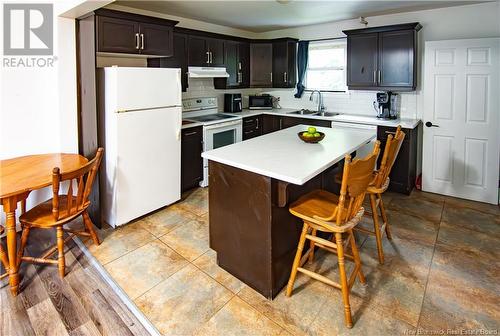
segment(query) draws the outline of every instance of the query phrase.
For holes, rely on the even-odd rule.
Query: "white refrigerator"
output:
[[[106,67],[98,69],[100,100],[99,118],[100,122],[99,128],[105,151],[101,176],[101,203],[104,221],[114,227],[125,224],[136,218],[180,200],[180,169],[181,147],[180,135],[182,122],[181,101],[181,84],[180,69],[125,67]]]

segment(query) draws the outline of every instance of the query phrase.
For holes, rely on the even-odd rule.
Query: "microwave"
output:
[[[259,110],[260,109],[272,109],[273,107],[273,96],[269,95],[250,95],[249,98],[249,109]]]

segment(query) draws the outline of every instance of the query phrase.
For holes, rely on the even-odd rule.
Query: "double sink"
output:
[[[307,109],[301,109],[301,110],[288,113],[288,114],[303,115],[319,116],[324,117],[332,117],[340,114],[341,113],[333,112],[322,112],[314,111]]]

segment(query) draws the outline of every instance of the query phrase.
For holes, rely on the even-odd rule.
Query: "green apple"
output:
[[[312,134],[316,133],[317,131],[315,127],[309,127],[308,130],[309,133]]]
[[[313,136],[316,137],[321,137],[321,134],[317,132],[316,133],[315,132]]]

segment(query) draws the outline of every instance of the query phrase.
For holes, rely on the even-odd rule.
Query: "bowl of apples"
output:
[[[324,139],[325,135],[324,133],[320,132],[319,133],[315,127],[308,127],[307,131],[299,132],[298,135],[301,140],[307,143],[317,143]]]

